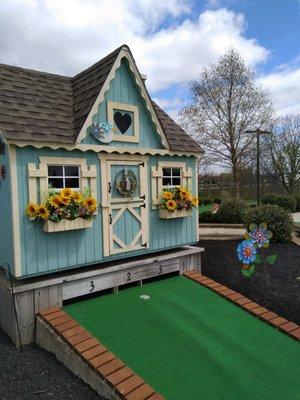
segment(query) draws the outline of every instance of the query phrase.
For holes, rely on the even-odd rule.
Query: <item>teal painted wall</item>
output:
[[[7,147],[5,155],[0,155],[0,166],[2,164],[6,166],[6,180],[0,180],[1,185],[0,188],[0,265],[7,263],[13,268],[13,245],[12,222],[11,192],[10,185],[10,172],[8,156],[8,149]]]
[[[128,147],[153,148],[159,149],[163,148],[160,137],[156,131],[155,125],[152,123],[151,116],[148,110],[147,110],[145,102],[140,94],[140,90],[135,82],[126,60],[124,59],[116,72],[115,77],[111,82],[108,90],[105,95],[104,101],[99,105],[97,114],[93,118],[93,122],[107,122],[107,101],[111,101],[138,106],[139,110],[139,125],[140,139],[139,143],[133,143],[114,141],[108,144],[109,146]],[[96,140],[91,134],[91,126],[87,130],[87,137],[81,142],[87,144],[99,144],[104,145],[106,144]]]
[[[93,228],[67,232],[49,233],[42,232],[42,223],[29,220],[25,214],[25,210],[28,200],[27,163],[39,163],[39,156],[86,158],[88,165],[96,165],[97,171],[97,200],[101,201],[101,176],[97,154],[92,152],[69,151],[65,150],[37,149],[30,147],[17,148],[17,163],[19,199],[22,277],[26,277],[103,262],[115,259],[119,259],[151,252],[163,250],[173,247],[196,242],[196,236],[197,210],[192,217],[169,220],[162,220],[158,218],[157,210],[151,210],[151,166],[156,166],[158,161],[183,161],[194,170],[194,157],[164,156],[151,156],[148,165],[148,174],[149,178],[147,207],[149,211],[149,248],[115,255],[110,257],[103,257],[102,228],[101,206],[93,224]],[[193,178],[193,189],[195,186],[195,172]]]

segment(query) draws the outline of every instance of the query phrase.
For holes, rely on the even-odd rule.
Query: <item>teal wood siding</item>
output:
[[[152,148],[159,149],[163,148],[159,134],[156,132],[156,128],[151,119],[151,116],[146,106],[145,102],[140,93],[140,89],[136,84],[127,64],[127,61],[123,60],[116,72],[115,77],[111,82],[108,90],[105,95],[104,101],[99,105],[97,114],[93,118],[93,122],[107,122],[107,101],[110,101],[138,106],[139,110],[139,130],[140,138],[139,143],[133,143],[116,141],[112,141],[108,146],[129,147]],[[98,141],[91,135],[91,126],[87,130],[87,137],[81,142],[87,144],[105,144]]]
[[[11,191],[10,184],[10,172],[8,154],[7,156],[8,148],[5,155],[0,155],[0,166],[2,164],[6,166],[6,180],[0,180],[1,184],[0,189],[0,265],[7,263],[13,268],[13,241],[12,218]]]
[[[183,161],[187,163],[187,167],[191,167],[193,171],[193,190],[195,186],[195,157],[163,156],[150,156],[148,166],[148,190],[149,196],[147,202],[149,213],[149,249],[144,249],[118,254],[108,257],[103,257],[102,224],[102,211],[100,206],[98,213],[93,222],[93,228],[74,231],[51,233],[43,232],[41,222],[30,221],[24,212],[28,201],[27,163],[39,163],[39,156],[54,157],[62,157],[87,158],[87,165],[96,165],[97,171],[97,200],[101,202],[101,179],[100,164],[96,153],[88,152],[42,149],[27,148],[17,148],[17,159],[19,202],[22,276],[27,277],[77,267],[123,258],[166,249],[186,244],[191,244],[197,242],[196,233],[197,209],[193,211],[193,217],[165,220],[159,219],[157,210],[152,209],[151,201],[152,197],[151,190],[151,166],[156,166],[158,161],[172,161],[176,162]],[[137,229],[134,225],[126,224],[126,234],[130,239],[134,235],[129,229]],[[1,186],[0,195],[5,192]],[[9,226],[9,221],[5,221],[5,226]],[[117,229],[125,229],[123,225]]]

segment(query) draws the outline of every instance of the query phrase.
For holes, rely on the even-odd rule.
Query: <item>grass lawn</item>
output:
[[[123,290],[118,294],[105,295],[66,306],[65,310],[154,388],[165,396],[167,400],[194,400],[198,399],[215,400],[280,400],[298,400],[300,391],[300,346],[297,342],[264,323],[200,285],[183,277],[173,277],[167,279],[146,284],[142,287],[133,287]],[[150,300],[139,299],[142,294],[150,294]]]
[[[199,211],[199,215],[200,214],[204,212],[211,211],[212,209],[212,204],[207,204],[209,205],[202,205],[198,207]]]

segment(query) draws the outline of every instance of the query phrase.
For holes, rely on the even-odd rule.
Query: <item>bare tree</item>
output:
[[[273,112],[273,108],[268,94],[261,89],[255,82],[255,75],[252,69],[248,68],[239,54],[236,50],[230,49],[219,60],[217,64],[213,64],[203,70],[199,80],[190,83],[191,104],[183,108],[180,113],[182,125],[201,145],[205,151],[206,161],[213,165],[231,170],[233,179],[235,197],[239,197],[240,193],[241,171],[253,158],[254,137],[244,132],[248,129],[264,128],[269,125]]]
[[[288,115],[278,119],[273,128],[273,135],[270,137],[266,137],[267,146],[266,146],[269,157],[265,157],[267,169],[266,170],[270,175],[283,185],[288,194],[294,194],[300,187],[300,114],[296,115]]]

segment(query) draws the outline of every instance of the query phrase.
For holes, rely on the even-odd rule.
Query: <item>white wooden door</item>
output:
[[[148,217],[148,169],[147,164],[148,158],[144,156],[135,156],[108,155],[100,157],[101,163],[102,193],[103,225],[103,241],[104,255],[106,256],[148,248],[148,232],[149,228]],[[131,197],[127,197],[120,193],[116,186],[116,182],[125,171],[128,171],[136,177],[137,182],[137,186]]]

